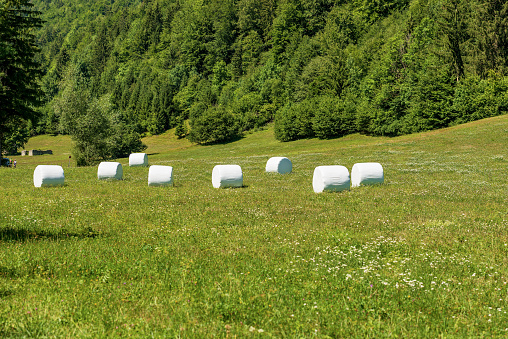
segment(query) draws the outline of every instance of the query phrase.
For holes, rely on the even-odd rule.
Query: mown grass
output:
[[[175,187],[157,188],[147,186],[147,168],[128,168],[128,159],[119,159],[124,166],[124,181],[97,181],[96,167],[80,168],[69,166],[70,142],[64,137],[34,137],[26,148],[52,148],[58,151],[52,156],[18,157],[18,169],[0,168],[0,337],[113,337],[118,336],[153,337],[436,337],[506,336],[508,332],[507,299],[508,207],[508,115],[443,130],[395,138],[375,138],[357,135],[335,140],[305,140],[287,143],[274,141],[271,128],[248,135],[235,143],[209,146],[194,146],[169,134],[145,139],[150,164],[168,164],[174,167]],[[344,165],[350,169],[355,162],[379,161],[385,170],[385,184],[331,194],[315,194],[312,190],[312,172],[317,165]],[[241,164],[245,187],[238,189],[213,189],[210,174],[215,164]],[[40,163],[64,165],[66,186],[54,188],[33,188],[33,169]],[[269,156],[287,156],[293,161],[293,173],[283,176],[263,172]]]

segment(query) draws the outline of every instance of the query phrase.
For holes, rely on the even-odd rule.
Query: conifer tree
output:
[[[3,143],[10,133],[17,131],[20,125],[24,124],[27,120],[35,117],[34,105],[38,104],[41,97],[41,92],[37,81],[41,74],[39,64],[35,61],[35,56],[38,51],[35,42],[33,30],[41,25],[40,13],[32,9],[33,6],[29,0],[0,0],[0,121],[0,156],[3,149]]]
[[[466,19],[467,17],[466,2],[462,0],[446,0],[443,5],[443,10],[442,19],[440,23],[442,35],[445,37],[447,47],[451,57],[451,64],[453,65],[455,76],[457,82],[464,76],[465,72],[464,57],[463,44],[467,39],[467,26]]]

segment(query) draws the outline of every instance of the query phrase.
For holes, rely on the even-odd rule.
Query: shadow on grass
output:
[[[216,145],[225,145],[241,140],[245,138],[246,137],[242,134],[240,135],[234,136],[225,140],[217,141],[205,142],[199,144],[205,146]]]
[[[13,294],[13,292],[9,290],[0,289],[0,298],[4,298]]]
[[[17,276],[17,273],[15,269],[9,268],[2,266],[0,266],[0,278],[3,277],[12,278]],[[6,295],[3,295],[3,293],[7,293],[9,291],[1,290],[0,288],[0,298]]]
[[[5,228],[0,228],[0,241],[15,241],[22,242],[30,240],[60,240],[72,238],[84,239],[85,238],[96,238],[102,235],[95,230],[90,227],[88,227],[78,232],[72,232],[64,230],[57,232],[46,231],[40,230],[33,230],[21,228],[14,228],[9,227]]]
[[[241,185],[243,186],[235,187],[222,187],[216,189],[225,190],[238,190],[245,189],[249,188],[249,185]]]
[[[24,322],[17,323],[11,327],[6,325],[0,328],[0,338],[29,338],[54,337],[52,330],[56,321],[49,321],[41,317],[36,316],[32,317],[29,311]],[[61,321],[57,324],[61,326],[62,322]],[[30,321],[26,320],[30,318]]]

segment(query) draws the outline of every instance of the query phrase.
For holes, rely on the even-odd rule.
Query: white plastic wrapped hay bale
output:
[[[384,174],[382,165],[378,163],[357,163],[353,165],[351,173],[351,183],[352,187],[357,187],[363,185],[382,184],[384,181]]]
[[[333,166],[319,166],[315,168],[313,178],[313,186],[314,192],[319,193],[326,191],[334,192],[338,191],[349,190],[350,186],[350,178],[348,169],[343,166],[335,165]]]
[[[129,166],[148,166],[148,158],[146,153],[131,153],[129,157]]]
[[[212,175],[212,183],[214,188],[243,187],[243,175],[241,167],[238,165],[218,165],[213,168]]]
[[[149,169],[148,180],[148,186],[168,186],[173,185],[173,166],[152,165]]]
[[[288,158],[284,157],[272,157],[267,161],[265,170],[267,171],[265,172],[273,172],[281,174],[291,173],[292,171],[292,163]]]
[[[34,171],[33,178],[35,187],[44,187],[53,186],[64,185],[64,171],[62,167],[58,165],[38,165]]]
[[[107,179],[111,179],[122,180],[123,176],[123,169],[121,164],[117,162],[101,162],[98,167],[98,179],[100,180]]]

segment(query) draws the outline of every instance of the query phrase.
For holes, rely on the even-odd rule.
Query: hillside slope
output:
[[[341,138],[328,140],[308,139],[284,143],[276,140],[273,134],[273,125],[269,125],[264,129],[246,134],[245,137],[234,142],[217,145],[202,146],[193,144],[187,140],[176,138],[172,130],[157,136],[146,137],[142,140],[148,147],[145,152],[150,155],[151,163],[155,164],[160,161],[176,158],[215,157],[223,152],[225,159],[234,156],[243,157],[256,156],[276,156],[281,154],[294,155],[317,152],[321,153],[340,152],[345,153],[350,151],[352,156],[358,152],[373,152],[377,148],[401,147],[401,145],[417,145],[422,148],[441,153],[452,152],[461,152],[468,149],[477,150],[480,157],[487,156],[504,155],[508,144],[508,115],[503,115],[498,117],[490,118],[438,130],[397,137],[373,137],[356,134]],[[67,163],[72,151],[72,142],[69,136],[37,136],[30,139],[24,149],[52,149],[54,154],[40,157],[18,157],[18,164],[55,163]],[[127,159],[119,159],[123,163],[128,163]]]
[[[119,115],[123,122],[140,132],[156,135],[182,124],[183,119],[190,119],[192,129],[187,137],[194,142],[203,143],[235,139],[244,132],[275,122],[276,139],[287,141],[304,138],[333,138],[358,132],[392,136],[435,129],[506,113],[508,108],[508,41],[506,20],[508,3],[501,1],[412,0],[382,1],[239,0],[217,1],[134,0],[112,1],[64,0],[34,0],[46,22],[39,32],[41,61],[46,72],[42,83],[47,96],[47,104],[41,110],[42,118],[33,124],[38,133],[59,133],[59,120],[66,114],[55,102],[69,84],[79,80],[82,92],[90,93],[91,100],[99,98],[110,102],[112,110],[103,113]]]
[[[124,166],[124,180],[112,181],[97,180],[97,167],[67,167],[68,137],[34,136],[28,144],[34,148],[54,148],[55,155],[19,158],[17,169],[0,168],[0,337],[189,337],[193,338],[258,336],[319,338],[342,337],[505,337],[508,324],[506,300],[508,275],[508,221],[506,210],[508,203],[508,114],[435,131],[397,137],[369,137],[357,134],[331,140],[310,139],[284,143],[274,139],[271,126],[230,143],[201,147],[173,137],[171,133],[146,138],[150,163],[173,166],[174,187],[148,187],[146,167],[128,167],[126,158],[119,159]],[[378,161],[384,168],[385,184],[353,188],[349,191],[315,194],[312,188],[312,174],[317,165],[344,165],[350,170],[355,162]],[[65,186],[46,188],[33,188],[33,171],[37,163],[60,163],[65,169]],[[236,164],[242,167],[244,188],[214,189],[211,180],[212,168],[218,164]],[[269,156],[288,156],[294,164],[292,174],[264,173]]]

